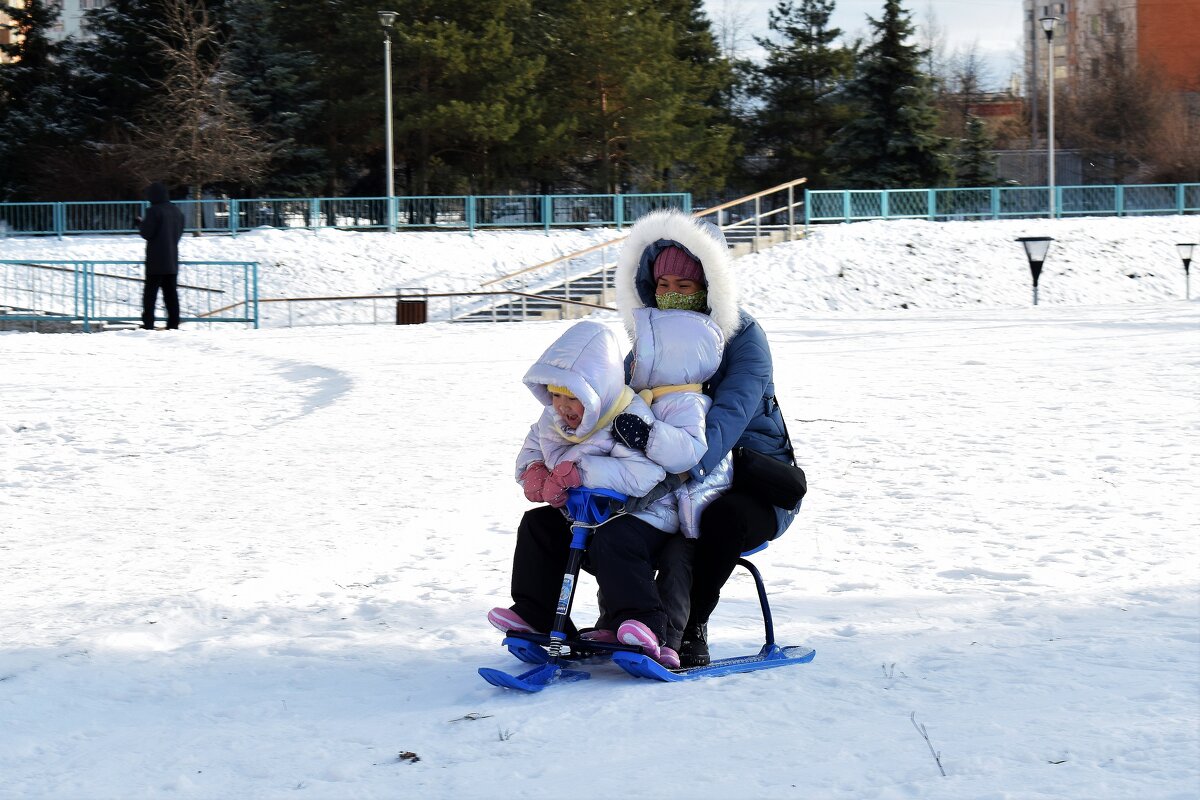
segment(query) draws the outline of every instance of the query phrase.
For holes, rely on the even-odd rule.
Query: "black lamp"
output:
[[[1038,305],[1038,286],[1043,264],[1051,242],[1053,241],[1053,237],[1021,237],[1016,240],[1023,244],[1031,270],[1033,285],[1033,305]]]

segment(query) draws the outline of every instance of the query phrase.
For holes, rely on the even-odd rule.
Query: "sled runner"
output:
[[[737,563],[749,571],[755,582],[764,622],[765,643],[757,654],[715,660],[705,666],[670,670],[644,654],[639,647],[567,638],[564,633],[577,578],[588,538],[593,531],[624,511],[622,504],[626,499],[623,495],[607,490],[578,488],[568,491],[567,512],[572,522],[572,543],[552,634],[510,632],[502,642],[517,659],[537,666],[519,675],[482,667],[479,674],[492,685],[529,692],[540,691],[550,684],[572,682],[590,678],[588,671],[566,668],[563,664],[610,656],[613,663],[633,676],[668,682],[754,671],[810,662],[815,656],[815,650],[802,646],[780,646],[775,641],[772,616],[761,572],[745,557],[766,548],[767,544],[742,554]]]

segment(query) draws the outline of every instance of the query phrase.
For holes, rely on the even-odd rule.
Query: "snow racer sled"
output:
[[[757,654],[715,660],[705,666],[670,670],[646,655],[640,647],[570,638],[565,634],[579,571],[590,535],[610,520],[625,513],[626,496],[611,490],[577,488],[568,490],[566,513],[571,522],[572,540],[551,634],[508,631],[503,643],[518,660],[535,665],[532,669],[517,675],[490,668],[480,668],[479,673],[487,682],[498,687],[536,693],[551,684],[573,682],[590,678],[589,671],[567,668],[582,661],[611,656],[611,661],[631,675],[669,682],[752,671],[808,662],[814,658],[815,650],[801,646],[781,646],[775,643],[772,617],[761,573],[744,557],[765,548],[766,544],[742,554],[736,563],[748,569],[755,581],[765,626],[765,643]]]

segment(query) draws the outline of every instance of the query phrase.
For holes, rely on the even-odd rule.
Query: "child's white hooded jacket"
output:
[[[635,331],[632,358],[630,365],[631,386],[648,400],[654,417],[646,448],[646,456],[672,474],[689,472],[708,450],[705,428],[706,415],[713,401],[701,392],[702,384],[714,374],[721,362],[725,340],[720,327],[710,316],[694,312],[643,307],[632,310]],[[690,479],[674,493],[682,532],[689,538],[699,537],[699,516],[711,501],[728,489],[732,482],[732,462],[727,456],[701,479]]]
[[[563,461],[575,461],[583,487],[615,490],[631,497],[642,497],[665,477],[665,470],[641,452],[626,447],[612,436],[612,419],[620,413],[634,414],[650,425],[654,419],[648,405],[625,384],[623,361],[617,338],[610,329],[597,322],[585,321],[573,326],[557,339],[527,372],[522,380],[545,408],[526,437],[516,462],[516,479],[533,463],[540,461],[550,470]],[[564,387],[582,403],[584,411],[579,427],[573,430],[567,427],[552,407],[548,385]],[[635,515],[663,531],[674,532],[679,530],[674,498],[666,497]]]

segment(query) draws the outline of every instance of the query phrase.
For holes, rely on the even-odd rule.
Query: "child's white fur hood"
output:
[[[707,284],[709,313],[728,341],[740,328],[737,287],[727,244],[720,229],[710,223],[700,221],[679,210],[660,210],[646,215],[632,227],[619,255],[615,280],[618,307],[631,341],[635,332],[634,309],[654,306],[653,262],[659,251],[670,245],[680,246],[701,262]]]

